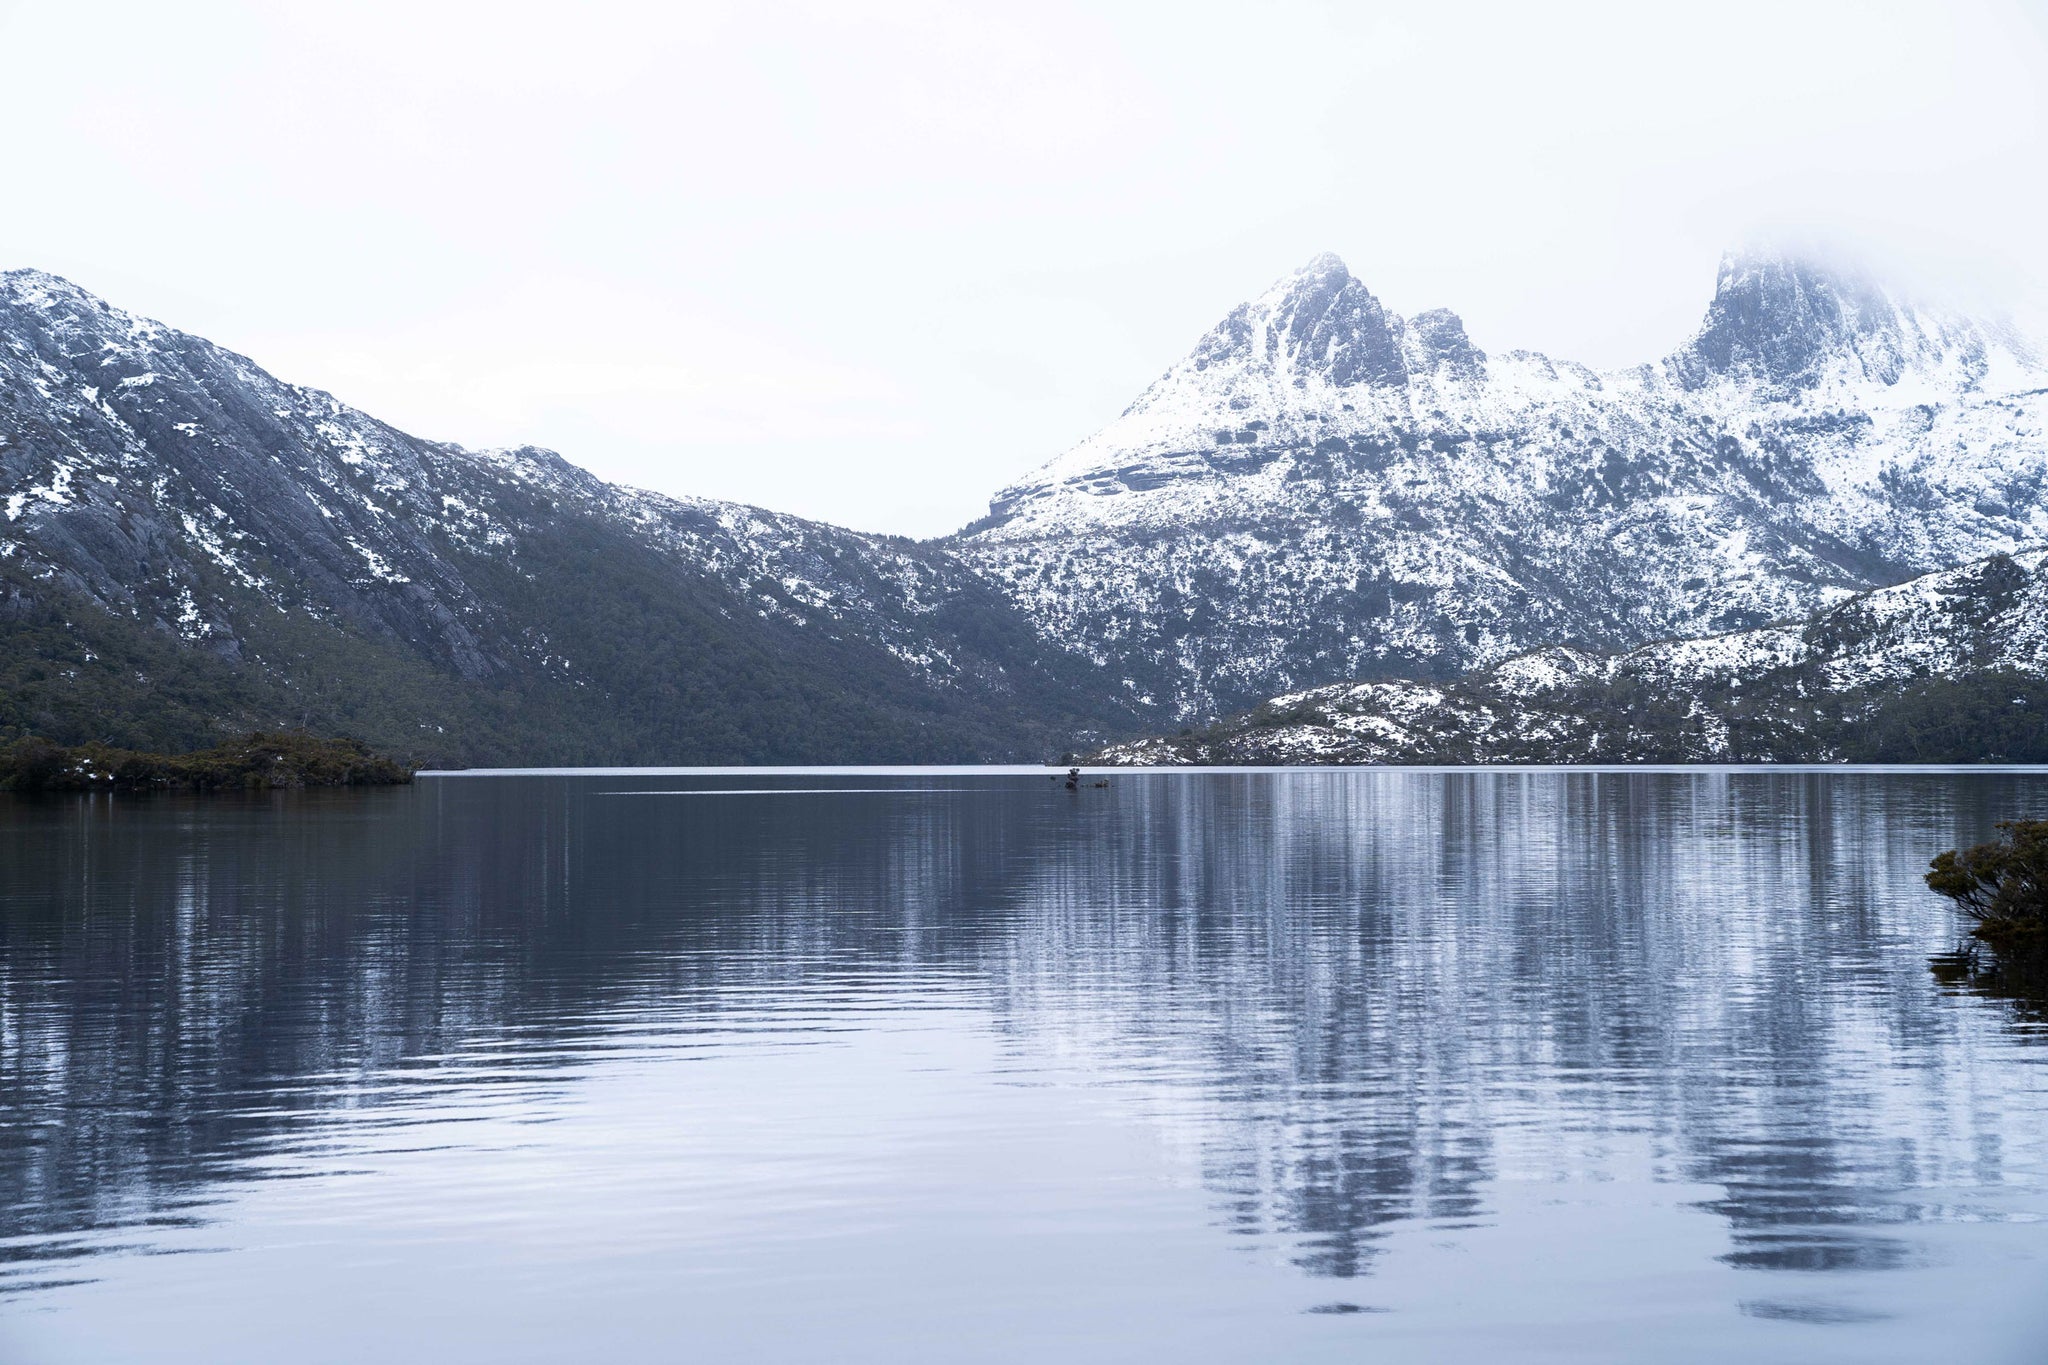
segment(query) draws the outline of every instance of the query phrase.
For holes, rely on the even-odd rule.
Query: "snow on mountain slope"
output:
[[[0,274],[0,623],[16,658],[0,660],[0,730],[64,733],[134,709],[180,737],[261,717],[463,731],[474,755],[725,759],[1007,756],[1217,713],[1338,679],[1450,678],[1548,644],[1610,649],[1785,621],[1914,574],[2048,541],[2048,367],[2002,328],[1912,302],[1855,273],[1779,255],[1730,256],[1696,337],[1663,361],[1607,374],[1526,352],[1484,353],[1450,312],[1394,316],[1333,257],[1321,257],[1229,316],[1113,424],[995,499],[988,520],[940,545],[869,536],[750,508],[611,487],[543,449],[479,451],[414,438],[199,339],[123,313],[53,275]],[[171,666],[183,671],[175,708],[163,700]]]
[[[1134,715],[1085,664],[1048,646],[1005,598],[944,548],[856,533],[745,507],[612,487],[544,449],[476,451],[408,436],[319,392],[278,381],[243,357],[116,308],[54,276],[26,270],[0,275],[0,624],[60,618],[80,640],[121,622],[179,646],[230,671],[209,686],[216,694],[255,689],[220,712],[255,720],[286,709],[316,716],[336,666],[408,678],[392,714],[418,708],[449,686],[499,697],[541,737],[557,713],[561,757],[624,756],[639,725],[662,739],[647,755],[741,758],[1034,754],[1051,736]],[[0,730],[87,725],[41,675],[18,683],[41,700],[0,707]],[[107,671],[106,649],[82,644],[50,667]],[[471,718],[472,753],[499,753],[497,727]]]
[[[1097,760],[1118,763],[1374,763],[1826,760],[1848,756],[1890,759],[2010,757],[2038,761],[2044,753],[2011,751],[2017,743],[2048,750],[2048,550],[2015,556],[1999,555],[1849,599],[1802,622],[1655,644],[1615,655],[1556,646],[1526,654],[1450,683],[1374,682],[1342,684],[1276,697],[1250,714],[1197,733],[1112,747]],[[1890,710],[1914,687],[1936,688],[1915,713]]]
[[[1607,374],[1528,352],[1484,353],[1449,311],[1394,316],[1333,256],[1320,257],[1233,312],[1109,426],[1003,493],[956,544],[1046,630],[1187,719],[1330,679],[1404,674],[1446,678],[1541,644],[1568,640],[1609,648],[1798,616],[1876,584],[2048,539],[2048,370],[2023,341],[1999,327],[1915,304],[1860,275],[1799,258],[1755,252],[1725,259],[1704,323],[1688,345],[1661,361]]]

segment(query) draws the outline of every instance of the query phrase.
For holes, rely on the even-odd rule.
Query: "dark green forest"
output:
[[[539,666],[513,635],[489,676],[467,679],[430,652],[354,621],[280,609],[225,581],[206,586],[233,610],[233,642],[184,641],[160,625],[117,614],[51,583],[0,574],[0,741],[32,735],[67,744],[94,742],[168,753],[198,748],[250,731],[289,729],[356,738],[415,766],[971,762],[1035,760],[1070,747],[1074,734],[1101,734],[1106,719],[1124,732],[1139,728],[1084,662],[1037,641],[1017,616],[971,601],[943,604],[930,620],[935,635],[952,643],[978,673],[961,686],[934,685],[870,642],[837,638],[817,624],[767,619],[721,583],[680,572],[675,559],[573,517],[546,536],[530,536],[518,564],[477,555],[464,572],[502,619],[544,636],[550,653],[575,660],[573,672]]]

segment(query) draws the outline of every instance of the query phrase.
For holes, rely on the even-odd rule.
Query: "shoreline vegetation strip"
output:
[[[180,754],[166,754],[122,749],[98,743],[66,746],[31,736],[0,747],[0,790],[19,792],[112,791],[139,792],[172,790],[217,791],[407,784],[413,780],[414,767],[374,752],[360,741],[294,732],[257,732],[202,750]]]

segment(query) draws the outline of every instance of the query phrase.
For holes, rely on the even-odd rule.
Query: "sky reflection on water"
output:
[[[16,801],[0,807],[0,1351],[6,1361],[1233,1359],[1803,1361],[2039,1360],[2048,1267],[2048,1074],[2038,1013],[1941,986],[1926,961],[1956,938],[1949,910],[1919,885],[1927,856],[2048,804],[2048,777],[2022,774],[1380,772],[1119,776],[1110,790],[1069,793],[1038,776],[948,774],[437,777],[404,791],[194,799]]]

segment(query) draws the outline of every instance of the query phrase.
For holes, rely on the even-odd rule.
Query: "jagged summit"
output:
[[[1837,254],[1758,241],[1724,254],[1700,328],[1686,344],[1659,364],[1619,372],[1613,379],[1661,370],[1668,383],[1694,391],[1722,382],[1803,391],[1830,383],[1895,384],[1916,375],[1944,393],[1974,387],[2011,372],[2039,369],[2039,357],[2004,324],[1917,299]],[[1432,392],[1443,384],[1478,384],[1497,377],[1519,388],[1532,377],[1564,375],[1600,382],[1594,370],[1522,350],[1499,354],[1526,363],[1499,377],[1456,313],[1436,308],[1405,318],[1393,312],[1333,253],[1322,253],[1232,310],[1123,415],[1155,429],[1162,409],[1176,410],[1191,427],[1207,423],[1194,409],[1245,412],[1276,427],[1275,407],[1304,414],[1333,406],[1437,401]],[[1070,476],[1078,465],[1065,456],[1040,474]],[[1334,396],[1328,390],[1380,390]],[[1432,393],[1407,393],[1419,384]]]
[[[119,311],[91,292],[64,276],[34,268],[18,268],[0,272],[0,296],[14,306],[45,306],[59,299],[75,303],[80,303],[111,313]]]
[[[2040,360],[2033,347],[2003,318],[1978,316],[1939,299],[1920,296],[1841,254],[1763,244],[1728,252],[1719,265],[1714,293],[1698,333],[1666,363],[1677,382],[1694,390],[1720,381],[1800,392],[1845,385],[1899,386],[1913,380],[1920,397],[1990,387],[2033,387]]]
[[[1720,376],[1792,385],[1817,383],[1830,362],[1849,358],[1871,362],[1864,369],[1883,382],[1896,382],[1907,362],[1907,336],[1914,320],[1870,273],[1810,256],[1767,247],[1753,247],[1725,254],[1717,273],[1715,290],[1701,328],[1681,356],[1678,367],[1686,383],[1696,387]]]
[[[27,267],[0,273],[0,349],[0,362],[8,349],[19,355],[35,354],[45,363],[63,366],[80,346],[89,346],[100,358],[98,364],[104,387],[128,382],[143,383],[160,368],[191,376],[218,363],[231,364],[239,371],[253,371],[252,362],[162,323],[121,309],[62,275]]]
[[[1409,359],[1410,372],[1425,373],[1437,371],[1459,379],[1474,380],[1483,377],[1487,355],[1470,341],[1461,318],[1451,310],[1439,308],[1423,312],[1409,320],[1407,335],[1412,349]]]
[[[1239,366],[1252,378],[1304,388],[1312,382],[1342,388],[1364,385],[1393,390],[1418,377],[1477,378],[1483,371],[1486,355],[1472,345],[1457,314],[1438,308],[1407,319],[1390,312],[1334,253],[1323,253],[1274,284],[1256,298],[1236,308],[1201,340],[1180,367],[1199,372]]]
[[[1199,342],[1185,364],[1197,372],[1236,364],[1266,378],[1317,378],[1341,386],[1362,383],[1393,385],[1406,382],[1407,373],[1399,336],[1399,323],[1334,254],[1318,256],[1230,314]]]

